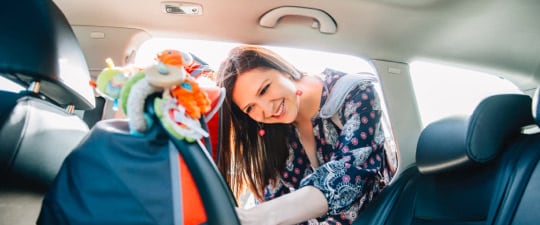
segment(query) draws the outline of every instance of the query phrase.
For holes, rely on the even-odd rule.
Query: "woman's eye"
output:
[[[248,115],[252,110],[252,106],[247,106],[249,107],[246,107],[245,111]]]
[[[270,84],[268,84],[264,87],[263,88],[260,93],[260,95],[263,95],[267,90],[269,88]]]

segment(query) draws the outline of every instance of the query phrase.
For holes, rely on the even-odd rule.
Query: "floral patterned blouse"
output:
[[[327,200],[329,208],[327,214],[319,218],[309,220],[301,224],[351,224],[357,216],[358,212],[378,194],[384,186],[384,181],[388,182],[392,175],[385,159],[384,138],[380,123],[381,117],[381,108],[372,82],[366,79],[353,87],[345,96],[345,100],[337,112],[341,125],[337,125],[331,118],[322,118],[318,115],[312,119],[313,129],[316,141],[317,157],[320,165],[317,169],[312,168],[307,155],[300,141],[296,128],[291,124],[291,130],[289,156],[279,182],[276,186],[268,186],[265,190],[265,199],[269,200],[291,192],[304,186],[311,185],[321,190]],[[336,81],[345,75],[344,73],[328,69],[323,72],[324,78],[324,87],[321,99],[321,107],[326,103]]]

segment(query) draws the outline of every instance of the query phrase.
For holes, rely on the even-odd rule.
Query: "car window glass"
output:
[[[417,61],[410,64],[410,72],[415,92],[423,127],[434,121],[450,115],[466,115],[470,114],[481,100],[489,96],[502,93],[523,93],[514,84],[509,81],[493,75],[460,68],[422,61]]]

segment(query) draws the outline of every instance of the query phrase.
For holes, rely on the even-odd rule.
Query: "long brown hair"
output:
[[[218,167],[237,198],[246,188],[250,189],[259,201],[263,201],[264,188],[270,184],[277,184],[279,178],[289,154],[288,136],[289,124],[260,124],[243,112],[232,100],[232,92],[238,76],[253,69],[274,69],[282,73],[290,75],[292,79],[297,80],[302,77],[302,73],[274,52],[262,47],[249,45],[242,45],[231,50],[228,57],[221,65],[217,74],[217,84],[226,89],[226,96],[221,109],[222,133],[218,163]],[[257,134],[260,128],[264,128],[266,134],[262,137]]]

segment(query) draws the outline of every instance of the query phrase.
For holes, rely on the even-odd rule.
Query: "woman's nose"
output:
[[[262,121],[266,118],[271,116],[272,114],[272,106],[271,102],[263,100],[260,100],[255,106],[257,109],[257,115],[255,115],[259,118],[253,118],[260,121]]]
[[[262,117],[264,118],[268,117],[272,115],[272,104],[269,102],[265,102],[265,103],[261,105],[262,113]]]

